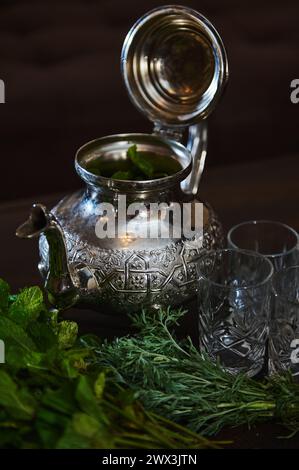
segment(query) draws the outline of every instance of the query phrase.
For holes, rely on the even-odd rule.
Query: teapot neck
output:
[[[180,201],[186,198],[186,196],[181,189],[180,182],[176,182],[172,185],[167,185],[164,187],[159,186],[159,188],[152,187],[151,189],[143,190],[139,188],[133,191],[121,190],[111,187],[88,184],[86,186],[85,194],[87,198],[95,202],[101,203],[102,202],[115,202],[120,195],[125,195],[128,203],[135,202],[154,202],[158,201],[161,202]]]

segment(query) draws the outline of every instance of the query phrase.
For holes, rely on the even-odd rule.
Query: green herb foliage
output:
[[[102,366],[114,367],[115,376],[121,384],[130,386],[138,395],[145,407],[172,420],[185,423],[194,431],[213,436],[225,426],[237,426],[245,423],[249,424],[274,418],[295,432],[299,430],[299,386],[288,374],[261,381],[257,381],[242,374],[234,376],[224,371],[218,364],[214,364],[196,349],[190,339],[179,343],[172,332],[185,312],[168,310],[153,314],[144,312],[133,317],[134,324],[140,330],[136,336],[120,338],[111,343],[107,342],[98,346],[97,359]]]
[[[42,292],[38,287],[26,288],[17,295],[10,295],[9,286],[0,279],[0,338],[5,341],[6,363],[0,365],[0,448],[193,448],[216,447],[221,444],[211,442],[195,433],[214,435],[225,426],[250,425],[256,422],[275,419],[296,433],[299,429],[299,386],[288,374],[261,381],[248,378],[244,375],[233,376],[224,371],[218,364],[213,364],[196,349],[190,339],[178,342],[173,332],[184,312],[171,310],[163,311],[154,314],[143,312],[133,318],[134,324],[139,330],[138,334],[118,339],[110,343],[95,336],[78,337],[78,325],[69,321],[60,321],[57,311],[49,311],[44,303]]]
[[[182,168],[179,162],[173,157],[166,155],[161,155],[148,151],[138,151],[136,145],[132,145],[128,150],[126,159],[121,159],[117,162],[113,160],[106,160],[99,157],[88,164],[87,169],[94,174],[118,180],[136,180],[141,181],[162,178],[172,175],[181,170]]]
[[[134,145],[133,146],[129,148],[127,154],[133,164],[141,171],[143,178],[146,177],[149,179],[152,179],[154,174],[154,166],[153,162],[151,162],[145,152],[137,152],[137,147],[138,146]]]
[[[136,399],[135,392],[120,385],[108,368],[96,363],[95,345],[100,344],[98,339],[89,339],[89,343],[78,338],[77,323],[59,320],[57,311],[49,311],[44,303],[42,291],[37,287],[26,288],[17,295],[10,295],[9,286],[0,279],[0,337],[5,343],[5,364],[0,364],[0,448],[103,448],[107,449],[124,448],[196,448],[217,447],[217,445],[176,424],[145,410]]]

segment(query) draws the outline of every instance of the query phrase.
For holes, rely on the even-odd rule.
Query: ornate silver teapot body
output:
[[[203,249],[212,249],[222,244],[222,231],[216,216],[210,206],[203,204],[203,230],[191,239],[171,235],[167,238],[157,237],[142,238],[138,235],[142,226],[147,229],[150,222],[148,215],[152,203],[178,204],[181,208],[186,203],[197,204],[198,200],[198,187],[205,160],[207,135],[204,119],[213,108],[227,79],[227,64],[225,52],[218,34],[206,19],[192,10],[181,7],[166,7],[154,10],[143,17],[133,26],[125,41],[122,54],[122,70],[129,93],[134,102],[155,124],[154,135],[130,134],[105,137],[88,143],[77,152],[75,165],[77,172],[86,184],[85,189],[65,198],[50,212],[40,204],[34,205],[29,218],[17,231],[18,237],[40,237],[40,269],[51,302],[61,308],[82,304],[104,311],[108,308],[112,312],[127,313],[145,307],[155,308],[180,305],[194,296],[196,287],[196,262]],[[132,144],[136,144],[139,150],[173,157],[180,163],[181,170],[170,176],[147,181],[125,181],[98,176],[88,170],[90,163],[99,158],[106,161],[127,159],[127,151]],[[130,226],[130,230],[117,230],[114,237],[99,238],[96,228],[99,220],[104,217],[107,225],[111,222]],[[145,208],[143,213],[121,215],[119,205],[120,195],[126,195],[126,204],[139,203]],[[186,147],[181,142],[185,127],[189,127],[189,137]],[[113,208],[112,213],[102,211],[103,203],[108,204]],[[201,77],[197,77],[201,65],[203,69]],[[191,50],[192,54],[186,57],[186,52]],[[198,61],[192,56],[198,53]]]

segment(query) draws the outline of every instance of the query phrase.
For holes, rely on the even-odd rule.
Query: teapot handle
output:
[[[207,153],[208,135],[207,121],[202,121],[189,127],[189,132],[186,146],[191,154],[192,160],[192,170],[189,176],[181,183],[181,187],[185,194],[196,195],[198,191],[199,185],[204,168]],[[154,135],[158,135],[167,138],[182,142],[183,138],[183,129],[179,129],[164,127],[156,123],[154,130]]]
[[[193,165],[192,170],[188,178],[181,183],[182,189],[186,194],[196,195],[198,192],[199,185],[202,175],[204,169],[207,152],[208,136],[208,129],[206,120],[199,123],[189,127],[189,132],[187,144],[187,148],[191,154]]]

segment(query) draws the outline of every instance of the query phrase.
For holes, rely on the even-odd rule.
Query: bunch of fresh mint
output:
[[[76,323],[68,321],[59,321],[58,311],[50,311],[45,304],[42,291],[36,286],[22,290],[18,295],[11,295],[8,284],[0,279],[0,338],[5,345],[5,363],[0,365],[0,448],[7,448],[146,448],[188,448],[215,447],[216,445],[184,428],[145,410],[135,398],[134,393],[121,387],[107,368],[96,364],[94,348],[90,337],[88,343],[78,338],[78,327]]]

